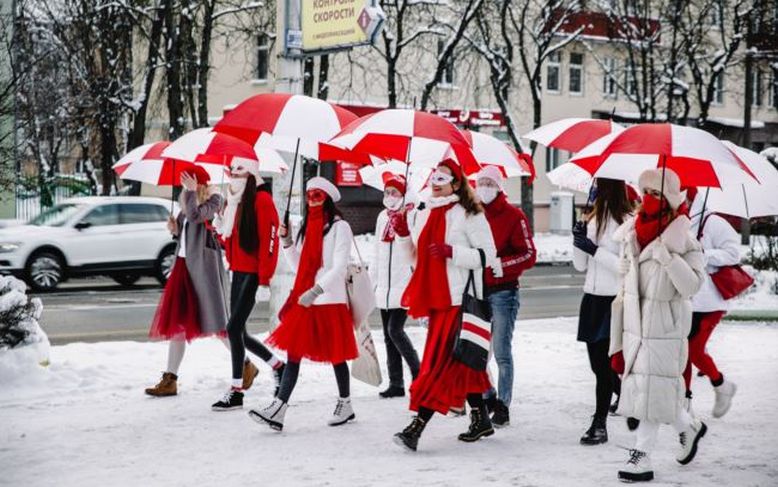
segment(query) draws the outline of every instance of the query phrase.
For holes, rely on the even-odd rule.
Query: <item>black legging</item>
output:
[[[475,393],[477,394],[467,394],[467,401],[472,409],[480,409],[485,413],[485,403],[482,394]],[[431,419],[434,414],[434,410],[429,409],[424,407],[420,407],[418,411],[418,415],[426,424]]]
[[[288,359],[281,381],[277,398],[287,404],[296,385],[299,374],[301,359],[296,357],[288,357]],[[333,364],[339,395],[342,399],[350,396],[350,379],[348,366],[346,362],[342,362],[338,364]]]
[[[246,323],[255,303],[255,295],[258,288],[258,276],[254,273],[233,272],[231,287],[231,313],[227,328],[231,351],[232,367],[232,379],[242,379],[243,368],[246,348],[266,362],[270,360],[273,356],[272,352],[259,341],[252,337],[246,330]]]
[[[591,369],[596,377],[596,403],[595,416],[604,419],[607,417],[612,395],[617,388],[618,378],[610,365],[610,359],[608,354],[609,346],[609,338],[592,343],[587,343],[587,350]]]
[[[404,388],[404,381],[402,360],[405,359],[411,371],[412,378],[415,379],[419,372],[420,364],[418,355],[404,328],[407,317],[407,310],[400,308],[395,309],[381,309],[380,312],[382,320],[387,357],[387,366],[390,386]]]

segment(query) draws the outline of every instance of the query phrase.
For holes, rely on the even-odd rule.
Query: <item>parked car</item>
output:
[[[161,198],[139,197],[84,197],[69,199],[47,210],[24,225],[0,229],[0,273],[15,275],[23,279],[36,291],[51,291],[70,277],[106,275],[123,285],[133,285],[142,275],[150,275],[165,283],[175,260],[175,242],[166,228],[166,222],[170,214],[170,201]]]

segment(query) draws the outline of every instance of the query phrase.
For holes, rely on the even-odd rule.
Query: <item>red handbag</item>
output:
[[[754,279],[739,265],[725,266],[720,268],[716,272],[711,274],[712,281],[724,299],[728,300],[739,295],[749,288],[754,283]]]

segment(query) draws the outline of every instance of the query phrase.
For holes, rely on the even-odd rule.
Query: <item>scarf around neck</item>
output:
[[[307,221],[297,273],[293,287],[287,300],[279,313],[280,320],[290,306],[296,305],[299,296],[314,286],[317,272],[323,266],[323,244],[325,215],[322,206],[308,208]]]
[[[234,227],[238,206],[239,205],[246,187],[246,179],[235,179],[238,181],[242,181],[243,184],[239,184],[236,193],[233,193],[228,186],[227,193],[227,203],[222,214],[214,222],[214,226],[216,230],[223,238],[227,238],[231,236]]]

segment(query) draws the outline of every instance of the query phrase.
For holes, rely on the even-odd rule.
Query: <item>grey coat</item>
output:
[[[227,276],[223,265],[222,250],[211,230],[206,227],[205,222],[212,219],[222,207],[222,197],[218,194],[211,195],[203,204],[198,205],[196,192],[183,190],[183,207],[177,218],[177,228],[179,236],[182,231],[186,232],[185,239],[186,266],[197,295],[202,334],[214,334],[225,330],[228,318],[227,309]],[[180,238],[176,250],[178,256]],[[186,219],[186,224],[184,229],[184,219]]]

